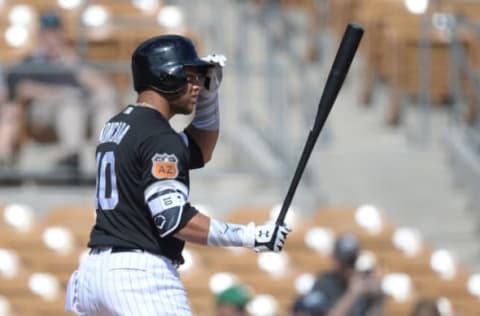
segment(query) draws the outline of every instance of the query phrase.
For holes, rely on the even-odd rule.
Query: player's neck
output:
[[[138,106],[142,106],[154,109],[161,113],[168,121],[173,115],[168,104],[168,102],[164,97],[153,91],[149,90],[146,90],[141,92],[138,96],[136,103]]]

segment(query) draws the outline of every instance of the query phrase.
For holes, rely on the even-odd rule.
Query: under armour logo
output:
[[[267,238],[269,238],[270,232],[268,230],[266,231],[259,230],[258,235],[259,237],[263,237],[263,235]]]

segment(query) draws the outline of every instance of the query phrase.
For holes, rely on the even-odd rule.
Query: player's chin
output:
[[[180,113],[185,115],[189,115],[189,114],[193,113],[193,111],[195,107],[196,104],[194,103],[193,103],[189,104],[189,105],[182,108],[181,107]]]
[[[188,108],[190,112],[190,113],[194,111],[193,110],[197,107],[197,100],[195,97],[195,100],[192,100],[188,107]]]

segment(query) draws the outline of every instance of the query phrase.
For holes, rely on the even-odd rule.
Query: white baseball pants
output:
[[[128,315],[149,316],[188,316],[192,315],[188,302],[186,292],[176,269],[168,258],[144,252],[143,253],[129,252],[111,253],[111,249],[108,249],[96,254],[90,254],[80,264],[79,269],[72,274],[68,285],[65,309],[69,311],[74,311],[77,316],[124,316]]]

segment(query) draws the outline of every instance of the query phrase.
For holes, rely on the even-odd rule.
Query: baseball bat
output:
[[[323,91],[318,107],[313,127],[310,131],[300,159],[279,213],[275,223],[282,226],[298,185],[304,171],[309,158],[321,131],[333,106],[340,89],[342,86],[361,40],[364,31],[362,26],[358,24],[349,23],[344,34],[332,66]]]

